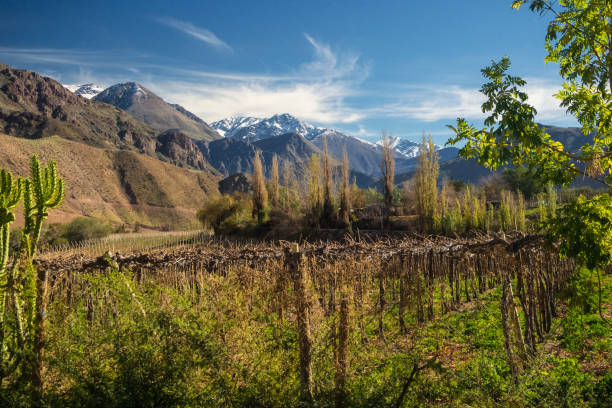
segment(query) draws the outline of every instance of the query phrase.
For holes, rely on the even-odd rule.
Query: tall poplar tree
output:
[[[381,138],[382,153],[382,157],[380,165],[383,179],[384,216],[384,224],[388,227],[391,209],[393,205],[394,178],[395,164],[393,154],[392,135],[384,131]]]
[[[276,153],[274,153],[272,159],[270,175],[270,197],[272,206],[277,206],[279,199],[279,178],[278,159]]]
[[[430,135],[428,139],[423,136],[418,158],[418,164],[415,175],[415,192],[417,204],[417,212],[421,226],[424,231],[430,232],[434,230],[434,223],[437,210],[438,201],[437,182],[439,171],[438,155]]]
[[[253,162],[253,216],[257,217],[258,223],[264,223],[267,217],[268,197],[259,150],[256,150]]]
[[[345,227],[350,227],[350,220],[351,202],[350,195],[349,172],[349,162],[347,152],[345,147],[343,150],[342,173],[342,181],[340,195],[340,218]]]

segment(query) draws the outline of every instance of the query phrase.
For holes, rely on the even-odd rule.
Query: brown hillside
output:
[[[137,150],[151,155],[155,154],[155,131],[147,125],[114,106],[89,100],[74,94],[53,79],[25,70],[15,70],[0,63],[0,131],[13,136],[35,139],[57,135],[67,139],[81,141],[97,147],[108,147],[112,146]]]
[[[210,172],[183,169],[136,152],[126,150],[102,149],[56,137],[32,140],[22,139],[0,133],[0,168],[5,168],[20,176],[27,176],[29,172],[29,159],[32,154],[37,154],[45,164],[51,158],[57,162],[59,171],[66,183],[66,199],[62,207],[50,213],[50,222],[64,222],[80,215],[102,217],[117,223],[140,223],[159,226],[183,227],[194,222],[196,210],[213,194],[218,194],[217,184],[219,177]]]
[[[124,149],[139,152],[182,167],[190,167],[212,172],[212,168],[207,162],[195,144],[180,132],[171,132],[160,139],[153,128],[119,108],[106,103],[86,99],[71,92],[53,79],[25,70],[16,70],[0,63],[0,132],[17,137],[31,139],[38,139],[57,135],[66,139],[83,142],[95,147]],[[167,107],[175,114],[183,115],[173,108]]]

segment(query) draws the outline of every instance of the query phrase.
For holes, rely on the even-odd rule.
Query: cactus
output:
[[[62,203],[64,195],[64,182],[58,174],[56,164],[52,161],[43,169],[38,159],[34,154],[31,159],[31,178],[14,181],[12,175],[4,170],[0,170],[0,365],[0,382],[6,373],[4,356],[5,346],[6,324],[7,300],[12,300],[15,323],[17,344],[20,349],[32,347],[31,374],[34,401],[39,401],[42,395],[42,378],[45,337],[45,322],[47,287],[47,271],[36,271],[31,261],[36,252],[44,220],[48,217],[48,210],[58,207]],[[14,254],[11,268],[7,270],[9,255],[10,224],[15,220],[14,210],[23,197],[24,207],[24,229],[19,250]]]
[[[19,179],[14,181],[11,173],[5,170],[0,170],[0,362],[2,361],[1,356],[4,340],[5,328],[4,324],[7,298],[12,282],[12,276],[8,275],[6,269],[9,257],[10,225],[15,219],[14,210],[20,201],[22,196],[22,187],[23,183]]]
[[[58,207],[62,203],[64,196],[64,186],[63,179],[58,175],[55,161],[50,161],[47,167],[41,170],[40,163],[36,155],[33,155],[31,161],[31,179],[25,181],[24,207],[25,226],[24,233],[29,236],[28,254],[30,258],[33,257],[37,248],[43,221],[48,217],[48,210]]]
[[[10,172],[4,170],[0,170],[0,273],[4,273],[8,261],[10,234],[10,225],[15,219],[14,210],[20,201],[22,196],[22,182],[19,180],[13,181],[13,177]]]
[[[64,196],[64,187],[63,180],[58,174],[55,162],[50,161],[47,167],[42,170],[38,158],[34,155],[31,160],[31,179],[26,181],[25,185],[24,206],[25,226],[24,233],[29,239],[24,240],[27,251],[28,267],[34,274],[36,272],[31,265],[31,260],[35,254],[40,236],[43,221],[48,217],[48,210],[58,207],[62,203]],[[35,311],[33,331],[33,352],[31,378],[34,393],[33,397],[35,401],[41,398],[43,386],[42,376],[44,359],[44,349],[46,341],[45,323],[47,294],[47,270],[37,270],[36,288]]]

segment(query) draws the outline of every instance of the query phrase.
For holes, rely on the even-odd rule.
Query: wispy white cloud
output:
[[[264,75],[241,73],[204,72],[200,71],[168,68],[173,73],[171,81],[161,78],[151,85],[152,89],[169,100],[176,101],[207,120],[212,121],[235,115],[268,116],[281,112],[288,112],[305,120],[323,124],[356,122],[364,117],[363,113],[347,106],[346,99],[358,95],[359,84],[368,76],[369,65],[361,61],[358,55],[350,53],[340,53],[335,51],[328,45],[318,41],[308,34],[303,34],[313,50],[313,58],[282,75]]]
[[[245,115],[259,117],[266,117],[278,113],[288,112],[304,120],[320,123],[349,123],[362,119],[362,115],[344,106],[343,99],[352,92],[341,84],[273,83],[232,83],[220,85],[216,84],[197,84],[190,82],[163,82],[156,82],[151,85],[152,90],[170,101],[175,101],[193,111],[208,121],[212,121],[236,115]]]
[[[22,48],[0,47],[0,58],[4,59],[7,58],[16,59],[21,62],[54,64],[65,65],[94,65],[93,61],[96,57],[101,56],[99,52],[92,51],[65,49]]]
[[[218,49],[230,52],[233,52],[233,48],[231,47],[225,42],[219,38],[211,31],[205,28],[198,27],[191,23],[186,21],[184,21],[169,17],[161,17],[154,19],[159,23],[175,29],[193,37]]]
[[[446,86],[433,85],[429,86],[408,86],[405,94],[396,100],[368,110],[369,115],[410,118],[425,122],[434,122],[446,119],[451,120],[460,117],[476,120],[485,118],[486,114],[482,112],[481,106],[486,99],[476,88],[471,88],[454,85]],[[525,90],[529,97],[527,102],[536,108],[537,112],[536,120],[540,121],[569,120],[568,114],[559,106],[559,102],[553,95],[560,89],[560,84],[539,78],[528,78],[528,83]]]

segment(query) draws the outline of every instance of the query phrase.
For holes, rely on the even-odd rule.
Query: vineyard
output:
[[[289,18],[276,14],[283,4],[236,7],[217,13],[223,2],[197,10],[175,8],[150,12],[137,5],[131,18],[126,7],[96,15],[103,19],[121,17],[136,29],[119,30],[121,45],[152,27],[166,39],[148,44],[177,51],[195,49],[160,31],[155,22],[229,52],[223,64],[202,53],[211,71],[199,75],[193,55],[163,55],[148,47],[140,52],[110,46],[106,54],[66,45],[28,46],[28,34],[1,53],[39,63],[56,61],[73,69],[80,57],[92,60],[80,77],[114,67],[128,50],[142,61],[127,71],[154,83],[176,100],[197,103],[195,112],[248,109],[263,113],[277,105],[323,121],[310,126],[287,113],[266,119],[235,117],[209,124],[180,105],[170,105],[135,82],[112,85],[88,102],[49,78],[0,64],[0,128],[16,147],[4,152],[0,174],[0,407],[246,407],[387,407],[612,408],[612,1],[512,0],[511,9],[527,7],[538,16],[519,27],[493,8],[448,1],[446,7],[361,2],[322,8],[312,2],[289,6]],[[484,82],[475,96],[473,80],[458,70],[487,54],[479,46],[524,52],[518,68],[530,70],[535,22],[550,16],[545,37],[546,63],[559,63],[559,77],[552,83],[532,69],[530,86],[512,68],[510,57],[502,57],[479,70]],[[367,126],[385,121],[405,135],[418,123],[439,127],[450,118],[458,118],[433,134],[451,136],[442,146],[428,134],[419,144],[384,131],[377,144],[319,125],[336,123],[371,139]],[[13,28],[63,27],[59,34],[83,31],[84,44],[99,44],[82,27],[64,27],[55,10],[80,23],[91,12],[67,13],[70,7],[52,5],[41,21],[20,6]],[[300,23],[315,21],[303,35],[314,48],[313,59],[290,68],[301,47],[294,44],[296,14]],[[355,23],[373,19],[390,24],[361,24],[357,46],[371,53],[345,52],[322,36],[343,34],[339,45],[351,40]],[[258,36],[230,35],[231,46],[202,25],[212,21],[220,29],[239,28]],[[559,113],[545,94],[561,77],[565,83],[554,95]],[[548,117],[574,121],[575,129],[542,123]],[[205,134],[192,138],[180,124],[188,120]],[[393,64],[374,70],[373,65],[391,49]],[[265,53],[257,55],[256,44],[269,29]],[[235,23],[246,9],[253,27]],[[192,61],[187,69],[172,69],[171,62]],[[98,30],[105,45],[115,30]],[[125,70],[112,70],[100,77],[109,79]],[[156,70],[170,77],[155,82]],[[30,154],[29,175],[22,158]],[[281,42],[269,33],[287,33]],[[436,34],[422,36],[433,23]],[[406,46],[409,60],[398,58]],[[185,227],[200,231],[169,231]]]
[[[518,402],[503,391],[516,388],[528,378],[558,329],[558,317],[566,312],[558,297],[567,290],[575,264],[558,256],[554,247],[547,247],[540,236],[517,234],[464,239],[424,237],[356,242],[238,244],[209,238],[204,246],[196,240],[184,240],[173,249],[111,253],[97,257],[72,250],[34,261],[37,269],[49,271],[49,361],[46,373],[48,388],[61,405],[114,406],[179,406],[255,406],[376,406],[451,405],[455,399],[468,403],[505,405]],[[604,376],[612,367],[609,344],[601,352],[595,371]],[[457,372],[492,384],[469,385],[466,378],[457,380]],[[467,388],[471,393],[458,393],[458,388]],[[557,398],[567,398],[568,389]]]

